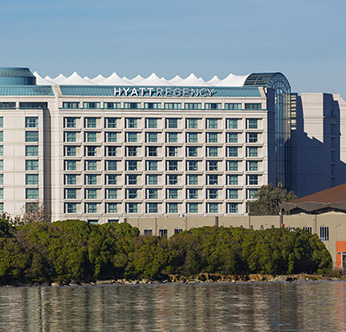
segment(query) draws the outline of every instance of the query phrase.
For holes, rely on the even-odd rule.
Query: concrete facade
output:
[[[317,234],[323,242],[331,254],[335,266],[342,267],[342,260],[344,263],[344,269],[346,269],[346,215],[342,213],[331,212],[319,215],[309,215],[303,214],[299,215],[267,216],[236,216],[204,217],[198,218],[194,217],[168,218],[161,217],[155,218],[128,218],[127,221],[131,226],[139,228],[141,235],[171,236],[181,231],[206,226],[235,227],[242,227],[257,230],[262,230],[283,227],[293,231],[297,228],[304,228],[313,234]]]

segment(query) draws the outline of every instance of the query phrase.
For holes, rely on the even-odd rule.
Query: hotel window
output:
[[[188,213],[198,213],[198,208],[199,204],[197,203],[188,203],[187,206]]]
[[[157,199],[158,197],[158,190],[156,189],[147,189],[147,198],[150,199]]]
[[[238,213],[238,205],[240,204],[236,203],[228,203],[228,213]]]
[[[258,134],[256,133],[248,133],[248,143],[257,143],[258,141]]]
[[[132,171],[137,171],[138,169],[138,164],[137,160],[131,160],[127,161],[127,170]]]
[[[238,199],[238,190],[236,189],[228,189],[228,199]]]
[[[39,193],[38,189],[32,188],[27,188],[26,191],[26,199],[38,199],[39,197]]]
[[[65,142],[76,142],[76,132],[65,132]]]
[[[229,146],[228,149],[228,157],[238,157],[238,147],[236,146]]]
[[[198,148],[194,146],[189,146],[191,147],[187,147],[188,152],[188,156],[191,157],[197,157],[198,155]]]
[[[3,160],[0,160],[0,170],[3,170]]]
[[[25,141],[28,142],[38,142],[39,140],[39,135],[38,131],[26,131],[25,134]]]
[[[87,211],[87,213],[97,213],[97,203],[86,203]]]
[[[64,206],[66,206],[66,213],[76,213],[77,209],[77,204],[75,203],[68,203]]]
[[[124,108],[127,109],[140,109],[141,107],[141,103],[129,102],[125,102],[124,104]]]
[[[321,227],[320,228],[320,240],[323,241],[329,241],[329,227],[323,226]]]
[[[127,212],[130,213],[138,213],[138,203],[127,203]]]
[[[104,104],[104,108],[107,109],[120,109],[121,107],[121,103],[119,102],[105,102]]]
[[[228,133],[228,142],[231,143],[237,143],[238,141],[238,133]]]
[[[309,233],[312,234],[312,227],[310,226],[305,226],[304,225],[303,230],[305,230]]]
[[[221,108],[221,103],[205,103],[205,109],[208,110],[220,110]]]
[[[3,185],[4,177],[2,173],[0,176],[0,185]],[[38,177],[37,178],[38,180]],[[37,184],[38,184],[38,183],[37,182]]]
[[[38,156],[38,146],[34,146],[29,145],[25,146],[26,157],[27,156]]]
[[[86,128],[96,128],[97,120],[97,119],[92,117],[88,117],[87,119],[86,117]]]
[[[248,150],[248,156],[251,157],[258,157],[258,148],[256,147],[249,147]]]
[[[147,133],[147,142],[152,143],[157,142],[158,140],[158,133],[156,132],[151,132]]]
[[[216,133],[207,133],[207,142],[210,143],[217,143],[218,141],[218,134]]]
[[[248,199],[253,199],[257,198],[258,189],[249,189],[248,192]]]
[[[186,111],[187,110],[198,110],[202,109],[202,107],[201,103],[185,103],[184,107]]]
[[[152,236],[152,229],[145,229],[144,232],[144,236]]]
[[[97,147],[95,146],[86,146],[85,149],[86,149],[85,151],[85,155],[88,156],[97,156]]]
[[[116,128],[117,126],[117,119],[115,118],[106,118],[106,127],[109,128]]]
[[[178,119],[176,118],[168,118],[167,121],[167,128],[174,128],[172,129],[178,128]]]
[[[148,214],[149,213],[158,213],[158,203],[147,203]],[[160,236],[162,236],[161,234]]]
[[[225,103],[225,110],[241,110],[241,103]]]
[[[238,127],[238,119],[228,119],[228,129],[237,129]]]
[[[3,142],[3,133],[4,132],[0,131],[0,142]]]
[[[38,128],[38,117],[26,117],[25,120],[25,127],[28,128]]]
[[[79,102],[63,102],[63,108],[68,109],[75,109],[79,108]]]
[[[261,110],[262,108],[262,104],[260,103],[245,103],[245,109],[248,110]]]
[[[69,175],[65,175],[65,184],[70,185],[75,185],[77,182],[77,176],[74,174],[67,174]]]
[[[77,195],[77,190],[75,189],[70,188],[65,190],[65,195],[66,199],[76,199]]]
[[[176,189],[168,189],[168,199],[178,199],[178,190]]]
[[[218,189],[208,189],[208,198],[211,199],[218,199]]]
[[[94,171],[97,170],[97,161],[95,160],[90,160],[86,161],[86,170],[90,171]]]
[[[178,204],[176,203],[168,203],[168,213],[178,213]]]
[[[178,142],[178,133],[174,132],[169,132],[168,135],[168,142],[173,143],[174,141],[174,143]]]
[[[174,160],[170,160],[169,162],[168,160],[168,170],[171,171],[177,171],[178,169],[178,161]]]
[[[207,175],[207,184],[210,185],[218,185],[218,175]]]
[[[161,109],[161,103],[144,103],[144,108],[147,109]]]
[[[174,110],[180,110],[181,108],[181,103],[165,103],[164,106],[165,109]]]
[[[25,177],[25,184],[30,185],[37,185],[38,183],[38,174],[26,174]],[[76,177],[75,175],[74,177]]]
[[[248,129],[258,129],[258,119],[248,119]]]
[[[98,102],[84,102],[83,104],[83,108],[86,109],[99,109],[100,107],[100,103]]]
[[[186,176],[188,177],[188,184],[191,185],[198,185],[198,175],[190,175]]]
[[[197,129],[198,127],[198,119],[196,118],[188,118],[187,120],[188,124],[188,128],[191,129]]]
[[[68,156],[76,156],[76,150],[77,150],[76,146],[66,146],[65,149],[65,155]]]
[[[117,133],[115,132],[107,132],[106,134],[106,138],[107,142],[117,142]]]
[[[117,203],[107,203],[107,213],[117,213]]]
[[[212,157],[217,157],[218,155],[218,147],[210,146],[212,147],[207,147],[207,156]]]
[[[90,199],[97,199],[97,189],[87,189],[87,198]]]
[[[138,197],[138,191],[139,190],[135,189],[130,188],[132,189],[127,189],[127,198],[130,199],[137,199]]]
[[[107,156],[116,156],[117,154],[117,147],[115,146],[107,146],[106,148]]]
[[[147,170],[152,171],[157,171],[158,167],[158,163],[155,159],[155,161],[148,161],[147,164]]]
[[[86,135],[86,141],[89,142],[95,142],[97,141],[96,132],[87,132]]]
[[[147,184],[150,185],[157,185],[158,183],[158,176],[155,174],[151,174],[147,175]]]
[[[198,199],[198,189],[188,189],[187,191],[187,195],[189,199]]]
[[[248,184],[251,185],[258,185],[258,175],[248,175]]]
[[[152,157],[157,157],[158,155],[158,147],[154,146],[151,146],[147,147],[147,156]]]
[[[256,161],[249,161],[248,164],[248,170],[251,171],[258,171],[258,162]]]
[[[3,147],[1,144],[0,149],[0,156],[3,156]],[[38,155],[38,151],[37,149],[37,153]]]
[[[188,163],[188,170],[191,171],[198,171],[198,161],[190,161],[186,162]]]
[[[208,166],[208,170],[211,171],[217,171],[218,169],[218,161],[212,160],[207,162]]]
[[[96,185],[97,183],[97,175],[95,174],[90,174],[86,175],[86,184],[89,185]]]
[[[168,154],[169,157],[174,157],[178,155],[178,149],[179,148],[170,146],[167,148]]]
[[[228,175],[228,185],[238,185],[238,175]]]
[[[0,117],[0,128],[3,128],[3,117]],[[1,105],[1,102],[0,104]],[[0,107],[1,109],[1,106]]]
[[[16,108],[16,103],[14,102],[0,102],[0,109],[12,109]]]
[[[117,199],[117,189],[107,189],[107,199]]]
[[[177,185],[178,183],[178,175],[173,174],[169,174],[171,175],[168,175],[168,185]]]
[[[130,142],[137,142],[137,132],[128,132],[127,135],[127,141]]]
[[[106,184],[109,185],[116,185],[117,183],[117,175],[113,174],[110,174],[106,175]]]
[[[147,118],[147,128],[157,128],[158,126],[158,119],[156,118]]]
[[[162,237],[166,237],[167,239],[167,229],[159,229],[159,236]]]
[[[137,118],[128,118],[126,119],[127,121],[127,128],[137,128],[137,124],[138,120]]]
[[[38,160],[26,160],[25,162],[26,166],[26,170],[29,171],[35,171],[39,170],[39,164]]]
[[[107,170],[110,171],[116,171],[117,169],[117,161],[113,160],[108,160],[107,162],[106,160]]]
[[[184,230],[180,228],[175,228],[174,230],[174,234],[178,234]]]
[[[208,213],[218,213],[218,208],[219,204],[217,203],[208,203],[207,205]]]
[[[198,133],[187,133],[188,137],[188,142],[191,143],[197,143],[198,141]]]
[[[218,127],[218,119],[213,119],[213,118],[211,119],[207,119],[207,128],[212,129],[217,129]]]
[[[228,171],[238,171],[238,161],[228,161]]]
[[[76,118],[74,117],[68,117],[64,118],[65,120],[65,127],[68,128],[76,128]]]

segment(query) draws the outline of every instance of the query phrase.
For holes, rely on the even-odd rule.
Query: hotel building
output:
[[[179,77],[169,80],[152,75],[147,78],[137,77],[131,80],[113,74],[108,79],[101,76],[91,79],[74,74],[67,78],[61,75],[54,79],[33,74],[26,68],[0,68],[0,209],[14,215],[22,214],[26,210],[35,209],[41,202],[52,215],[52,220],[79,219],[94,223],[122,221],[130,217],[243,215],[247,213],[246,202],[253,197],[261,186],[270,183],[289,186],[289,155],[287,148],[290,136],[290,86],[285,76],[279,73],[238,76],[230,75],[223,80],[216,78],[206,82],[192,75],[185,79]]]

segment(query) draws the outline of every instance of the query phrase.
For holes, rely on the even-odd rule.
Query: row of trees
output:
[[[331,268],[332,264],[331,256],[319,238],[303,230],[292,232],[282,229],[270,229],[263,231],[256,231],[240,228],[206,227],[182,232],[168,239],[154,236],[147,237],[139,236],[139,230],[125,223],[119,224],[90,225],[82,221],[67,221],[32,223],[13,228],[6,220],[0,220],[0,280],[1,284],[30,283],[84,281],[125,278],[129,279],[150,278],[159,278],[168,273],[175,273],[186,276],[202,273],[238,274],[261,273],[265,274],[318,273],[325,272]]]

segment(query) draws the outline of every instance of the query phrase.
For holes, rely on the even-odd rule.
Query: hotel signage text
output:
[[[211,88],[189,88],[167,87],[162,88],[160,87],[115,87],[114,90],[114,96],[137,97],[135,96],[142,97],[211,97],[216,94],[215,90]]]

